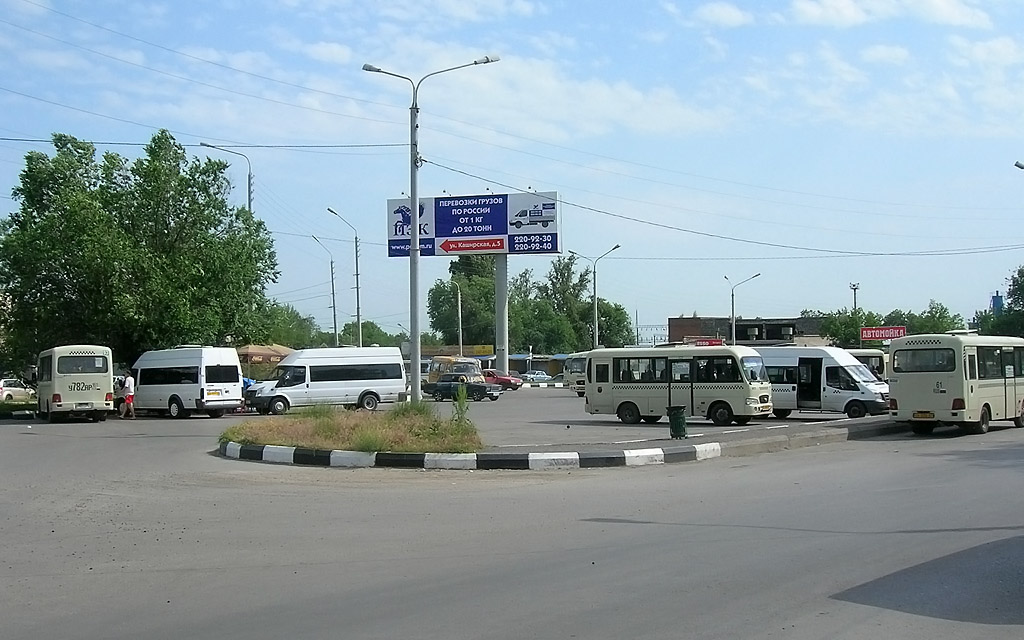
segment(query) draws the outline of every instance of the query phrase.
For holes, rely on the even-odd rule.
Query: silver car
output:
[[[7,402],[25,402],[32,401],[35,396],[35,390],[28,386],[20,380],[12,378],[0,379],[0,400]]]

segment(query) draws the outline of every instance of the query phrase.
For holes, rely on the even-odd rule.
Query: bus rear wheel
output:
[[[618,409],[617,415],[621,422],[628,424],[638,424],[641,420],[641,415],[637,406],[630,402],[623,403]]]
[[[751,420],[751,416],[736,416],[733,421],[738,425],[743,426],[749,424]]]
[[[662,416],[658,415],[659,416],[643,416],[643,422],[652,424],[657,423],[661,420]]]
[[[773,409],[773,415],[778,418],[784,419],[790,416],[793,410],[787,409]]]
[[[970,425],[970,432],[979,435],[988,433],[990,425],[990,415],[989,408],[987,406],[982,407],[981,416],[979,421]]]

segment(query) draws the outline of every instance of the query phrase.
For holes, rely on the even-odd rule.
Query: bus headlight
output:
[[[759,402],[758,398],[754,397],[749,397],[745,399],[745,404],[748,406],[755,406],[759,404]]]

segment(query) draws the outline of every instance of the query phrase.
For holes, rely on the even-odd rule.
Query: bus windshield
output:
[[[848,373],[857,381],[867,383],[871,383],[879,381],[879,378],[871,372],[869,368],[863,364],[859,364],[846,367]]]
[[[565,360],[564,372],[568,374],[571,373],[582,373],[585,371],[586,363],[586,357],[572,357]]]
[[[747,379],[751,382],[768,382],[769,379],[761,357],[757,356],[746,356],[741,358],[741,362],[742,368]]]
[[[934,348],[930,349],[902,349],[895,352],[892,357],[892,371],[898,373],[925,372],[952,372],[956,370],[956,359],[953,349],[947,348]]]

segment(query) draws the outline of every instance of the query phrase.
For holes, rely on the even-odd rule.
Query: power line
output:
[[[225,144],[217,146],[228,148],[256,148],[305,149],[310,148],[314,149],[357,148],[402,147],[407,147],[409,143],[379,143],[375,144]],[[109,146],[145,146],[151,143],[145,142],[101,141],[81,140],[90,144]],[[52,139],[38,138],[26,138],[0,137],[0,141],[7,141],[33,143],[52,143]],[[198,147],[203,145],[186,143],[181,146],[190,147]]]
[[[866,257],[928,255],[957,255],[945,250],[919,252],[873,252],[840,250],[770,242],[700,231],[683,227],[642,219],[560,199],[561,204],[607,216],[649,226],[705,237],[760,246],[824,253],[840,256]],[[519,187],[507,184],[424,159],[424,162],[469,177],[516,191],[528,191]],[[962,250],[974,253],[999,250],[1011,250],[1022,245],[1005,245],[1001,247],[981,248]]]

